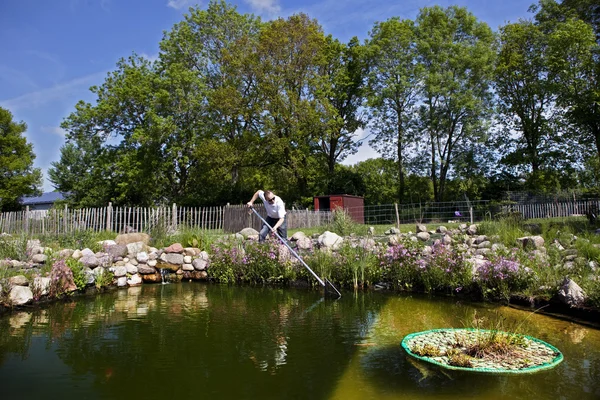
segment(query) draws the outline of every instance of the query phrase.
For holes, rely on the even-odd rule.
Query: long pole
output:
[[[302,264],[317,280],[325,288],[325,283],[304,261],[291,247],[287,242],[288,241],[283,239],[276,231],[273,232],[276,236],[291,252]],[[259,217],[262,222],[268,226],[270,226],[254,208],[250,207],[254,214]]]

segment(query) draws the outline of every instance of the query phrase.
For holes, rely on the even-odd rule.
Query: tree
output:
[[[398,172],[397,163],[392,160],[380,158],[370,159],[358,163],[352,167],[353,171],[360,177],[365,192],[357,194],[364,196],[365,200],[365,205],[391,204],[396,202],[398,190]]]
[[[366,70],[365,50],[354,36],[347,45],[328,35],[325,45],[325,65],[323,69],[324,77],[322,99],[321,103],[324,108],[324,120],[322,126],[325,130],[320,136],[320,144],[317,151],[325,157],[327,164],[327,171],[328,177],[333,175],[337,163],[344,160],[348,155],[355,154],[362,142],[355,138],[356,131],[365,126],[365,119],[360,110],[363,101],[365,88],[364,81]],[[331,185],[327,192],[333,193]]]
[[[30,195],[39,194],[42,176],[39,168],[33,168],[34,155],[32,144],[27,142],[26,138],[23,135],[27,128],[24,122],[14,123],[12,113],[8,110],[0,107],[0,211],[5,211],[18,209],[21,197]]]
[[[325,111],[329,106],[319,94],[323,80],[320,74],[325,64],[323,53],[325,37],[319,24],[304,14],[290,16],[287,20],[280,18],[269,23],[260,33],[257,53],[259,70],[258,87],[264,110],[262,116],[264,133],[261,142],[263,165],[270,165],[278,189],[288,198],[296,199],[310,195],[309,183],[316,174],[313,153],[326,129],[323,127]]]
[[[370,60],[368,104],[370,112],[370,125],[374,138],[370,141],[370,145],[377,149],[382,155],[397,162],[399,183],[397,193],[399,201],[403,201],[405,189],[406,161],[408,149],[414,145],[414,130],[410,128],[414,121],[415,113],[414,107],[419,98],[422,87],[423,70],[422,65],[416,62],[417,56],[415,30],[413,21],[393,18],[383,23],[376,23],[370,34],[369,42]]]
[[[425,70],[422,104],[419,111],[421,124],[420,129],[427,134],[425,140],[429,149],[430,171],[435,200],[440,201],[444,198],[446,181],[452,171],[456,156],[472,148],[472,143],[485,140],[490,113],[491,99],[490,87],[495,55],[494,36],[488,25],[478,21],[467,9],[454,6],[444,9],[437,6],[422,9],[417,18],[417,46],[419,61]]]

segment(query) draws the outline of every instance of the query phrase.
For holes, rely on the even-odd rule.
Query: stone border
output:
[[[420,356],[412,352],[410,349],[415,343],[428,343],[443,349],[448,342],[442,344],[440,341],[445,339],[451,334],[453,339],[456,333],[462,333],[467,336],[471,335],[474,332],[490,332],[507,333],[505,332],[479,329],[469,328],[448,328],[446,329],[434,329],[420,332],[412,333],[404,337],[401,343],[402,346],[409,355],[420,360],[448,369],[453,370],[501,374],[515,374],[532,373],[553,368],[563,361],[563,355],[557,348],[539,339],[524,335],[518,335],[526,340],[533,353],[538,352],[536,356],[540,356],[538,363],[524,367],[518,366],[524,361],[520,359],[516,359],[514,364],[507,363],[503,363],[497,366],[491,367],[494,363],[483,360],[479,364],[488,366],[463,367],[450,365],[447,363],[448,359],[446,356],[434,357]],[[553,357],[549,360],[550,354]]]

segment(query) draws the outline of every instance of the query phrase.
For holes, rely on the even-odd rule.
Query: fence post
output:
[[[108,204],[106,215],[106,230],[108,231],[112,231],[112,204],[110,201]]]
[[[68,205],[65,204],[63,216],[63,229],[64,233],[67,233],[68,225],[68,219],[67,215],[68,211]]]
[[[474,223],[473,208],[472,206],[471,206],[469,207],[470,219],[471,225],[475,224]]]
[[[400,220],[399,216],[398,207],[397,203],[394,203],[396,216],[397,224],[397,228],[400,229]]]
[[[176,203],[173,203],[172,208],[172,221],[173,231],[177,231],[177,208]]]
[[[28,235],[29,231],[29,206],[26,206],[25,216],[24,221],[24,227],[25,235]]]

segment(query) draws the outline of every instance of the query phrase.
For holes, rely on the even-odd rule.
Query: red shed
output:
[[[314,197],[314,206],[315,210],[327,211],[341,208],[347,210],[353,220],[364,225],[364,197],[342,194],[344,195],[334,195],[318,196]]]

